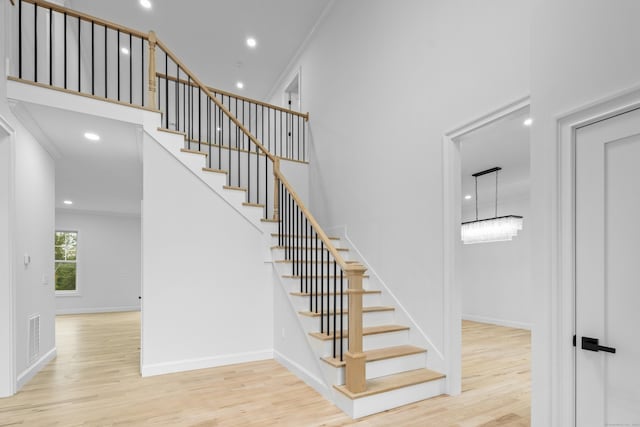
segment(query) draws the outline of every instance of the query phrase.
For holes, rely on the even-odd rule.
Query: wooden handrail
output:
[[[53,10],[61,13],[65,13],[69,16],[79,18],[87,21],[91,21],[97,24],[135,36],[146,40],[148,36],[146,33],[136,30],[96,17],[61,6],[57,4],[48,2],[43,0],[21,0],[24,2],[33,4],[44,8]],[[11,0],[11,1],[13,5],[13,0]]]
[[[172,60],[176,64],[181,68],[202,91],[217,105],[244,134],[274,163],[274,171],[275,169],[275,163],[276,157],[268,151],[234,115],[209,91],[208,87],[201,82],[189,68],[185,66],[161,40],[157,39],[156,43]]]
[[[288,109],[275,105],[267,103],[230,92],[211,87],[206,87],[212,92],[216,94],[221,94],[227,96],[232,97],[269,108],[301,117],[308,121],[309,119],[309,113],[303,113]],[[173,76],[168,76],[163,73],[157,72],[156,76],[173,82],[177,82],[185,85],[189,85],[189,81],[184,79],[179,79]],[[191,82],[191,86],[195,87],[199,86]]]
[[[284,176],[280,170],[277,170],[276,175],[278,179],[285,187],[303,214],[308,220],[311,226],[316,232],[324,244],[341,268],[346,271],[354,265],[351,263],[346,263],[345,261],[314,217],[304,204],[291,185]]]

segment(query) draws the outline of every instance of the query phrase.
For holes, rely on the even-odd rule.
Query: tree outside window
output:
[[[77,258],[77,232],[73,231],[55,231],[55,290],[61,292],[77,292],[76,280],[77,266],[76,262]]]

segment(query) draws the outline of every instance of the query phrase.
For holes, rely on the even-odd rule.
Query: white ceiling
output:
[[[326,0],[192,0],[187,1],[165,0],[152,0],[152,10],[142,9],[137,0],[112,0],[106,1],[84,0],[67,0],[68,7],[142,31],[154,30],[158,36],[204,83],[222,89],[243,94],[250,97],[263,99],[273,87],[330,2]],[[258,44],[255,49],[248,48],[244,41],[250,36],[256,38]],[[243,90],[236,89],[235,84],[240,79],[245,85]]]
[[[84,211],[133,215],[139,215],[142,196],[142,167],[138,128],[133,125],[90,115],[32,104],[21,104],[16,113],[28,129],[54,153],[55,161],[56,208]],[[90,142],[84,136],[85,131],[98,134],[102,139],[98,142]],[[64,199],[73,201],[73,205],[69,206],[63,204]]]
[[[522,124],[529,115],[529,109],[524,109],[474,131],[459,138],[461,152],[462,194],[463,198],[462,203],[463,211],[475,205],[475,181],[472,174],[495,167],[502,167],[498,179],[498,201],[528,197],[529,189],[529,169],[530,157],[529,150],[530,128]],[[495,198],[495,173],[478,177],[478,201],[480,206],[493,205]],[[466,201],[463,196],[472,194],[472,199]]]

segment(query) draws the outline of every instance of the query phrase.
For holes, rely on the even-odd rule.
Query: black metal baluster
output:
[[[168,69],[168,54],[169,53],[165,52],[165,128],[169,129],[169,95],[168,84],[169,80]]]
[[[320,310],[321,316],[320,320],[321,326],[321,333],[324,333],[324,282],[323,278],[324,272],[324,244],[321,240],[320,253],[320,274],[319,278],[320,282]],[[329,311],[327,308],[327,312]]]
[[[201,98],[202,90],[199,86],[198,89],[198,151],[201,151],[201,146],[202,142],[201,137],[201,102],[202,104]]]
[[[52,20],[53,10],[49,7],[49,85],[52,86],[53,84],[53,70],[52,66],[53,62],[53,31]]]
[[[216,116],[219,120],[216,124],[216,136],[224,134],[223,133],[222,123],[223,121],[222,114],[222,110],[218,107],[215,107],[219,110]],[[221,171],[222,169],[221,160],[222,138],[218,137],[218,159],[219,161],[218,166]]]
[[[122,61],[120,60],[121,54],[121,46],[120,48],[121,40],[120,31],[118,28],[117,33],[117,98],[119,102],[120,100],[120,93],[121,91],[120,86],[121,88],[120,82],[121,66],[120,62]],[[159,91],[158,89],[158,93],[159,95]]]
[[[65,12],[63,16],[64,22],[64,26],[63,24],[64,30],[64,45],[63,49],[64,63],[64,88],[67,89],[67,75],[68,71],[67,70],[68,66],[67,61],[68,63],[67,52],[67,13]]]
[[[268,218],[269,213],[268,212],[268,202],[269,198],[268,185],[268,162],[269,158],[266,154],[264,157],[265,165],[265,196],[265,218]],[[283,206],[279,206],[279,210],[281,210]],[[275,199],[274,202],[275,204]]]
[[[237,167],[238,165],[237,174],[237,183],[238,183],[237,187],[241,187],[241,162],[240,153],[241,155],[240,146],[240,131],[239,126],[235,125],[235,131],[236,129],[235,135],[237,154]],[[238,99],[234,97],[235,101],[235,117],[238,118]]]
[[[246,134],[244,137],[247,141],[246,153],[247,159],[247,175],[248,173],[247,182],[247,188],[248,202],[252,202],[251,193],[251,170],[250,165],[251,151],[251,145],[252,141]],[[249,132],[251,127],[251,106],[249,103]],[[243,115],[244,117],[245,102],[243,99]]]
[[[37,4],[34,4],[34,60],[34,82],[38,82],[38,42],[37,44],[38,38],[37,12],[38,8]]]
[[[144,66],[145,61],[144,38],[140,38],[141,44],[141,104],[144,108],[145,104],[145,83],[144,85],[145,64]],[[178,109],[176,107],[176,115],[177,113]],[[177,84],[176,82],[176,86],[177,88]]]
[[[297,149],[297,160],[301,160],[300,151],[300,121],[301,119],[298,115],[296,121],[297,125],[296,136],[296,140],[295,138]]]
[[[206,99],[207,105],[207,113],[206,115],[207,119],[206,123],[207,133],[208,151],[207,162],[209,168],[212,168],[212,163],[211,156],[212,146],[211,131],[212,133],[211,124],[211,111],[212,101],[207,95]]]
[[[176,71],[175,94],[175,123],[174,127],[176,131],[179,131],[180,117],[180,107],[179,109],[180,103],[179,98],[180,76],[180,68],[178,64],[176,63]]]
[[[327,311],[326,322],[326,326],[327,334],[331,333],[330,332],[330,278],[329,255],[329,251],[323,247],[323,251],[326,251],[327,266],[326,289],[326,303]],[[325,281],[324,275],[322,280]],[[335,306],[334,311],[335,313]]]
[[[282,117],[282,111],[279,112],[280,122],[280,138],[279,143],[280,153],[280,157],[284,157],[283,154],[282,139],[283,134]]]
[[[108,81],[107,77],[108,73],[108,53],[107,55],[108,49],[108,30],[107,26],[104,26],[104,87],[105,98],[108,98]]]
[[[95,95],[95,25],[94,21],[91,21],[91,91],[92,95]]]
[[[336,285],[337,279],[337,271],[336,262],[334,258],[333,265],[334,278],[333,295],[333,305],[334,309],[333,324],[333,358],[336,359],[336,347],[337,321],[336,314],[338,310],[337,299],[337,289]],[[342,310],[340,310],[340,316],[343,316]]]
[[[344,316],[340,316],[340,332],[341,336],[340,341],[340,361],[343,361],[343,341],[344,337],[343,320]],[[342,313],[344,311],[343,306],[343,271],[341,266],[340,275],[340,309]]]
[[[22,0],[18,0],[18,40],[19,43],[18,54],[19,70],[18,75],[21,80],[22,78]],[[65,15],[66,18],[66,12]],[[66,37],[66,31],[65,34]]]
[[[133,35],[129,34],[129,96],[129,103],[132,104],[133,84],[133,74],[132,59],[133,55],[132,46],[132,36]],[[168,92],[166,95],[168,96]]]
[[[306,143],[305,139],[306,131],[306,119],[303,123],[303,160],[307,161],[306,160],[307,158],[306,149]]]
[[[81,92],[81,20],[79,16],[78,19],[78,91]]]

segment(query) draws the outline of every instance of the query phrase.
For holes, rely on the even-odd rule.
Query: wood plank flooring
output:
[[[353,421],[275,361],[264,361],[211,369],[146,378],[139,377],[139,313],[109,313],[103,314],[59,316],[57,320],[57,340],[58,356],[15,396],[0,400],[0,426],[138,426],[151,425],[174,426],[395,426],[516,427],[529,425],[530,397],[530,335],[527,331],[463,321],[463,394],[455,397],[443,396]]]

